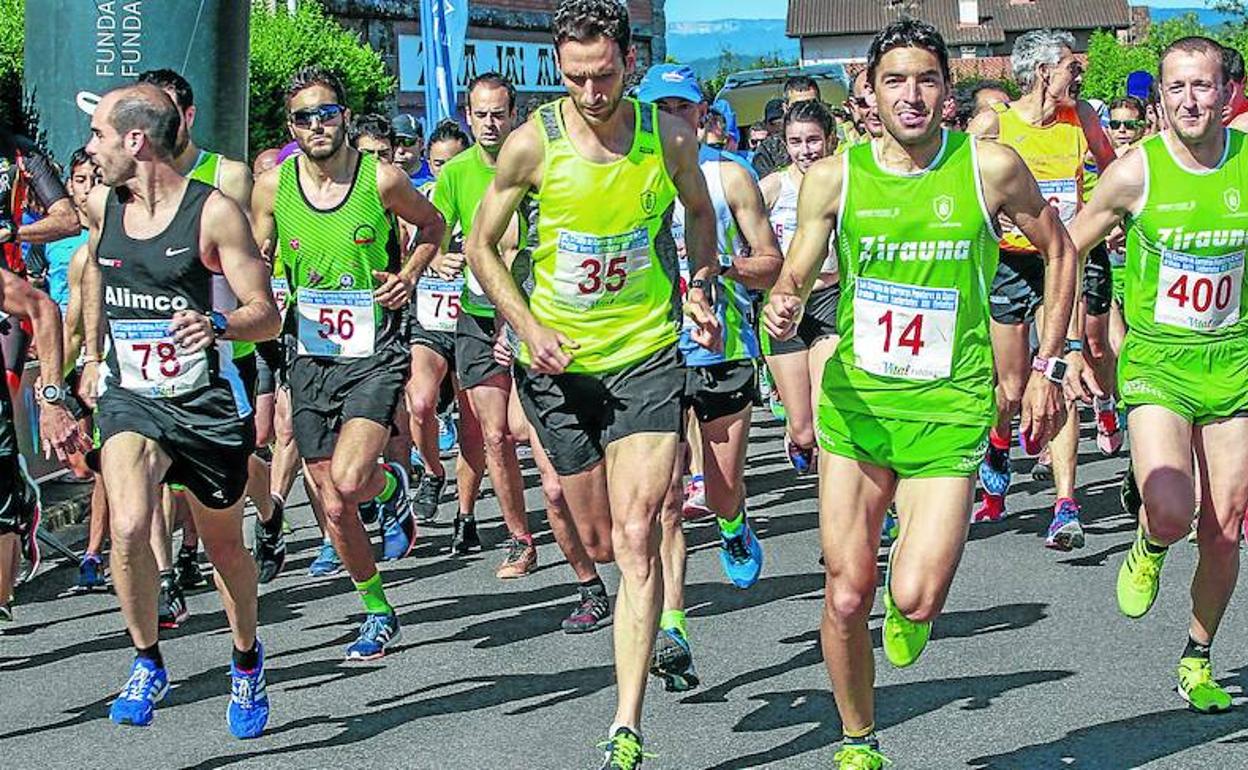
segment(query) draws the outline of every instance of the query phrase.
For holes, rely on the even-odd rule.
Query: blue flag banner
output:
[[[455,65],[462,57],[468,18],[468,0],[421,0],[421,31],[424,67],[424,85],[426,130],[431,131],[442,120],[456,117],[456,80]]]

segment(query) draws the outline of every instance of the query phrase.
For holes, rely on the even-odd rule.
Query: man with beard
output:
[[[304,154],[263,174],[257,181],[252,203],[252,221],[257,243],[273,242],[293,300],[286,324],[297,343],[288,371],[295,442],[323,511],[333,544],[362,598],[367,615],[356,641],[347,649],[347,660],[380,659],[399,636],[398,618],[387,599],[358,509],[380,503],[382,519],[403,530],[409,554],[417,531],[409,507],[406,473],[394,463],[378,465],[409,370],[403,318],[416,278],[434,257],[445,227],[442,218],[399,168],[353,148],[346,141],[350,116],[341,82],[330,72],[314,67],[297,72],[286,92],[290,131]],[[416,229],[412,254],[405,255],[395,217]]]
[[[1063,422],[1061,340],[1073,301],[1077,262],[1070,240],[1016,152],[940,126],[941,109],[950,89],[947,51],[939,32],[924,22],[903,18],[880,31],[868,49],[867,77],[877,98],[884,136],[812,165],[800,190],[797,231],[763,315],[768,332],[782,339],[792,335],[835,232],[843,294],[838,307],[840,341],[824,372],[818,422],[820,447],[820,531],[827,576],[820,640],[844,734],[843,746],[833,759],[842,770],[877,770],[886,764],[875,735],[874,670],[869,618],[877,585],[877,558],[884,510],[896,499],[902,528],[890,552],[884,584],[883,648],[895,667],[913,665],[927,644],[933,620],[942,609],[965,543],[976,472],[995,412],[987,287],[997,263],[996,218],[1005,214],[1037,245],[1047,260],[1046,281],[1053,323],[1043,339],[1023,408],[1022,429],[1039,441],[1048,438]]]

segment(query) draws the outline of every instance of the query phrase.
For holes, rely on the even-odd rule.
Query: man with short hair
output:
[[[350,114],[341,82],[330,72],[311,66],[294,75],[286,93],[289,128],[304,154],[265,173],[257,181],[252,203],[252,222],[257,243],[273,242],[292,297],[285,326],[295,338],[295,352],[288,369],[294,436],[338,556],[350,574],[367,613],[356,641],[347,648],[348,661],[380,659],[399,636],[398,618],[387,598],[359,512],[362,506],[372,516],[375,499],[390,542],[403,546],[396,552],[387,547],[388,558],[406,556],[415,544],[416,529],[407,498],[407,477],[400,464],[380,463],[409,367],[403,316],[416,278],[433,257],[445,229],[440,215],[414,187],[401,169],[351,147],[346,140]],[[396,218],[412,225],[417,230],[410,255],[399,237]]]
[[[566,500],[587,551],[599,562],[615,557],[622,576],[613,627],[618,699],[601,768],[632,770],[642,764],[641,712],[661,602],[663,581],[656,534],[660,509],[669,484],[681,430],[681,407],[671,395],[683,390],[685,375],[677,350],[677,257],[668,224],[678,195],[686,210],[686,237],[693,275],[683,308],[696,328],[690,334],[699,345],[715,346],[719,329],[706,297],[716,272],[714,214],[698,164],[695,131],[656,108],[624,97],[625,80],[636,64],[627,8],[615,0],[562,0],[553,15],[555,51],[569,97],[544,106],[513,133],[498,157],[496,176],[480,205],[466,253],[474,274],[521,340],[515,373],[522,406],[560,478]],[[513,277],[497,247],[518,210],[529,231],[522,241],[532,246],[520,280]],[[605,205],[588,190],[609,191],[611,205]]]
[[[1009,216],[1042,250],[1054,324],[1043,338],[1023,410],[1023,429],[1041,442],[1060,426],[1063,407],[1061,362],[1057,357],[1073,298],[1077,263],[1071,242],[1015,152],[941,127],[940,110],[950,88],[947,50],[939,33],[926,22],[903,18],[877,33],[868,50],[867,78],[877,95],[884,136],[813,164],[805,176],[799,201],[798,228],[763,316],[767,330],[780,339],[795,334],[805,300],[835,233],[843,295],[839,307],[840,342],[824,373],[818,417],[821,537],[827,575],[820,638],[844,737],[835,765],[843,770],[877,770],[886,764],[875,735],[874,668],[869,620],[877,583],[877,557],[884,511],[895,499],[900,513],[900,535],[891,547],[883,588],[883,648],[888,659],[898,667],[913,665],[927,644],[932,622],[943,606],[965,544],[977,468],[995,412],[987,285],[995,269],[997,216]]]
[[[1001,82],[993,80],[980,80],[970,87],[969,94],[972,101],[972,109],[971,118],[986,110],[990,110],[996,104],[1010,104],[1012,97]]]
[[[1213,679],[1209,652],[1238,578],[1241,533],[1248,496],[1248,396],[1244,385],[1248,367],[1248,317],[1243,313],[1245,208],[1242,202],[1248,191],[1248,151],[1243,133],[1222,128],[1221,119],[1230,91],[1221,45],[1205,37],[1185,37],[1167,47],[1160,58],[1158,81],[1171,128],[1142,142],[1115,162],[1100,180],[1089,204],[1076,218],[1071,230],[1076,246],[1085,252],[1119,226],[1126,227],[1125,309],[1128,328],[1118,368],[1120,392],[1129,410],[1132,464],[1143,498],[1138,532],[1117,576],[1117,600],[1121,613],[1136,619],[1147,613],[1156,598],[1168,546],[1188,535],[1196,502],[1195,484],[1201,488],[1196,534],[1198,559],[1192,582],[1188,642],[1178,664],[1178,693],[1195,710],[1206,714],[1231,708],[1231,695]],[[1193,454],[1199,461],[1199,477],[1195,477]]]
[[[391,122],[394,135],[393,148],[393,162],[404,170],[409,175],[412,185],[418,189],[435,179],[424,156],[424,126],[411,114],[400,114],[395,116]]]
[[[390,120],[381,115],[375,114],[366,114],[355,119],[352,126],[352,140],[359,151],[375,154],[381,160],[391,163],[394,159],[395,134]]]
[[[258,341],[276,336],[280,321],[268,287],[268,270],[250,236],[246,217],[236,203],[213,187],[185,176],[176,161],[184,115],[164,91],[152,84],[118,88],[103,96],[92,117],[88,152],[100,170],[103,183],[87,200],[92,229],[83,280],[86,361],[81,381],[84,394],[99,394],[97,414],[101,445],[99,462],[110,505],[112,578],[136,653],[129,678],[109,711],[117,724],[148,725],[170,682],[158,645],[157,598],[159,584],[149,534],[163,484],[182,484],[210,558],[232,635],[232,695],[227,714],[230,731],[238,738],[257,738],[269,718],[262,647],[257,638],[256,564],[244,546],[241,525],[248,460],[254,449],[254,426],[230,348],[233,340]],[[105,320],[110,343],[105,367],[99,349]],[[223,276],[230,291],[223,291],[216,276]]]

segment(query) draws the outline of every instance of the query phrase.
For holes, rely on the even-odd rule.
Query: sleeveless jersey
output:
[[[769,220],[779,243],[782,255],[787,257],[792,240],[797,228],[797,212],[799,193],[799,188],[785,168],[781,173],[781,186],[780,191],[769,213]],[[829,242],[829,255],[820,267],[820,274],[836,274],[837,268],[834,242]]]
[[[985,207],[974,139],[961,132],[945,131],[941,150],[927,169],[907,176],[881,168],[873,156],[874,142],[847,150],[837,236],[842,295],[837,312],[842,337],[825,371],[822,388],[831,408],[883,417],[969,425],[989,425],[995,417],[994,374],[989,325],[989,287],[998,265],[998,245],[994,222]]]
[[[758,339],[754,330],[752,301],[745,285],[720,275],[715,310],[720,321],[723,337],[723,351],[710,351],[694,342],[691,336],[694,325],[686,319],[682,326],[679,345],[688,366],[701,367],[725,362],[757,358],[760,354]],[[699,164],[706,181],[716,218],[717,251],[722,264],[745,252],[744,243],[726,198],[722,177],[722,163],[733,163],[720,151],[702,145],[699,151]],[[672,230],[680,260],[680,283],[682,298],[691,279],[691,267],[685,247],[685,209],[678,200],[673,213]]]
[[[1075,106],[1060,105],[1054,117],[1054,122],[1046,126],[1035,126],[1019,116],[1018,111],[1002,103],[993,106],[999,117],[999,142],[1014,149],[1019,154],[1033,174],[1042,194],[1057,211],[1063,224],[1069,226],[1082,204],[1084,178],[1083,163],[1088,144]],[[1030,253],[1037,251],[1034,245],[1012,224],[1001,239],[1001,247],[1004,251]]]
[[[1244,290],[1244,257],[1248,231],[1248,154],[1245,150],[1245,133],[1227,130],[1225,155],[1217,168],[1206,171],[1189,170],[1178,163],[1161,135],[1148,138],[1141,145],[1147,170],[1145,200],[1140,211],[1127,217],[1125,307],[1129,333],[1151,342],[1200,345],[1211,340],[1248,337],[1248,324],[1241,307]]]
[[[530,307],[538,321],[565,334],[579,345],[567,370],[578,373],[605,373],[621,369],[677,342],[680,307],[677,282],[678,258],[670,228],[677,191],[665,168],[657,107],[626,98],[619,107],[635,114],[634,139],[627,156],[608,163],[591,162],[580,155],[568,137],[561,111],[565,99],[541,107],[536,116],[544,147],[544,168],[541,189],[530,192],[523,206],[530,254],[516,260],[532,272],[521,284],[531,286]],[[522,364],[530,364],[528,348],[522,345],[517,356]]]
[[[107,198],[97,256],[103,286],[109,345],[106,358],[105,387],[118,387],[149,398],[185,398],[211,387],[230,387],[241,416],[251,411],[232,361],[231,343],[222,339],[198,353],[185,353],[175,344],[169,326],[175,312],[186,309],[204,314],[231,310],[237,304],[232,294],[216,290],[215,274],[203,264],[199,250],[200,224],[203,206],[215,188],[192,179],[173,219],[161,234],[145,240],[129,237],[124,228],[124,205],[114,189]]]
[[[480,145],[474,145],[451,159],[444,165],[433,191],[432,201],[442,214],[450,231],[459,233],[460,252],[464,241],[469,236],[477,208],[495,175],[495,169],[486,163]],[[466,264],[464,270],[464,286],[460,302],[464,311],[474,316],[495,317],[494,306]],[[450,251],[456,251],[453,242]]]
[[[373,302],[372,294],[377,286],[372,271],[396,272],[401,266],[397,226],[382,204],[377,185],[377,158],[373,154],[359,153],[353,182],[342,202],[328,209],[317,209],[308,202],[301,187],[300,159],[281,164],[274,211],[279,258],[292,296],[294,314],[288,314],[287,325],[296,336],[298,355],[338,358],[367,358],[378,348],[396,341],[401,335],[401,314]]]

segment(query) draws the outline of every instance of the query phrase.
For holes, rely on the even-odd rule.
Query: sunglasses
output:
[[[410,148],[415,146],[422,140],[418,137],[396,137],[394,144],[396,146],[400,146],[406,148]]]
[[[332,125],[337,123],[341,120],[346,108],[341,105],[331,103],[294,111],[290,113],[290,121],[295,127],[303,129],[310,128],[314,120],[318,120],[323,125]]]
[[[1112,120],[1108,121],[1109,127],[1113,130],[1124,128],[1131,130],[1136,130],[1146,125],[1146,121],[1136,119],[1138,120]]]

